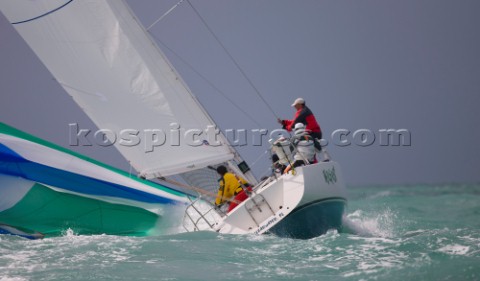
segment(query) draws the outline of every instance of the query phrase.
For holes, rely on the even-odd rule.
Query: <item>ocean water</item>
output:
[[[12,236],[0,235],[0,280],[238,280],[480,280],[480,185],[443,185],[439,186],[387,186],[350,188],[348,211],[345,220],[345,229],[339,232],[332,231],[323,236],[308,240],[296,240],[276,237],[272,235],[222,235],[210,232],[182,233],[153,237],[123,237],[103,235],[89,236],[78,236],[68,229],[62,237],[31,241]]]

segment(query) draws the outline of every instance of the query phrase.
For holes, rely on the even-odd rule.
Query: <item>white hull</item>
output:
[[[325,233],[330,229],[340,229],[347,202],[347,194],[345,185],[338,162],[322,162],[321,163],[307,166],[298,169],[299,174],[302,174],[305,186],[304,193],[301,201],[291,213],[287,217],[270,229],[271,232],[279,236],[296,238],[307,239],[319,236]],[[296,180],[294,175],[291,180]],[[287,175],[286,177],[292,177]]]
[[[294,238],[309,238],[321,235],[331,228],[339,228],[346,203],[346,190],[338,163],[332,162],[322,162],[317,164],[297,168],[294,175],[290,174],[283,175],[265,184],[255,188],[253,195],[239,205],[225,216],[209,226],[218,232],[228,234],[260,234],[270,231],[280,236],[286,236]],[[203,230],[197,224],[196,230]]]

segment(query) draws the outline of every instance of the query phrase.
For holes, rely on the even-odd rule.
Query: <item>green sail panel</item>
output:
[[[56,191],[46,186],[36,183],[24,197],[14,206],[0,213],[0,222],[13,226],[40,232],[47,236],[58,236],[64,234],[68,229],[72,229],[75,234],[100,234],[146,236],[153,230],[160,216],[144,209],[131,206],[110,203],[66,193]]]

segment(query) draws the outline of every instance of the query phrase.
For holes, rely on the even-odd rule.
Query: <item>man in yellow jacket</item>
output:
[[[234,208],[241,202],[249,197],[244,191],[243,187],[249,187],[248,183],[244,178],[238,177],[232,173],[228,172],[226,166],[220,165],[222,166],[217,167],[217,172],[221,177],[219,180],[219,188],[215,203],[216,206],[219,206],[227,202],[230,202],[229,207],[227,212],[231,211]]]

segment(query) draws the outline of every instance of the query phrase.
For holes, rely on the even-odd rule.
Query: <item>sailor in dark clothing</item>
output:
[[[307,132],[315,139],[315,148],[321,152],[321,147],[319,142],[322,138],[322,134],[321,129],[314,116],[310,109],[305,105],[305,100],[302,98],[297,98],[292,105],[297,110],[293,120],[284,120],[278,119],[278,121],[283,127],[285,129],[290,132],[297,123],[303,123],[306,127]]]
[[[322,139],[322,133],[320,127],[315,118],[315,117],[309,108],[305,104],[305,100],[302,98],[297,98],[292,105],[292,107],[295,107],[297,111],[296,112],[293,120],[284,120],[278,119],[278,121],[283,127],[285,129],[290,132],[297,123],[302,123],[306,126],[306,130],[308,131],[311,136],[317,139]]]

